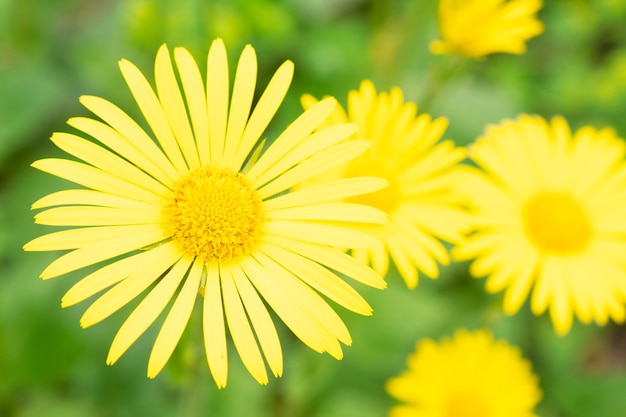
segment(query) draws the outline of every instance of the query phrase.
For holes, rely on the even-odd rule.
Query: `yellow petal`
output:
[[[143,234],[132,235],[105,241],[101,241],[88,246],[81,247],[60,257],[51,263],[41,274],[41,279],[48,279],[112,258],[153,244],[161,241],[165,239],[163,232],[159,227],[152,227],[151,230],[146,230]]]
[[[195,261],[192,266],[182,288],[179,293],[158,334],[151,353],[148,364],[148,377],[152,378],[156,377],[166,364],[175,348],[187,324],[197,297],[204,263]]]
[[[155,63],[155,75],[156,87],[160,103],[167,118],[189,168],[194,169],[200,166],[197,148],[183,99],[174,71],[170,55],[167,47],[164,45],[159,48]]]
[[[257,73],[257,61],[254,49],[250,45],[246,45],[241,54],[237,68],[234,83],[227,128],[224,155],[224,164],[228,167],[233,167],[233,161],[249,117],[252,103],[254,96]]]
[[[268,211],[267,214],[268,218],[279,220],[309,220],[332,221],[354,222],[367,223],[384,223],[387,219],[387,215],[383,212],[371,206],[349,203],[326,203],[324,204],[311,204],[304,206]]]
[[[219,389],[226,386],[228,373],[226,334],[219,271],[217,265],[209,265],[207,271],[207,275],[205,287],[205,292],[203,308],[203,328],[205,352],[210,371]]]
[[[138,68],[133,64],[126,60],[121,60],[119,64],[122,74],[132,94],[145,118],[170,162],[181,175],[187,172],[188,168],[183,158],[178,144],[174,136],[162,107],[157,97],[149,83]],[[160,65],[164,61],[157,61],[155,65]]]
[[[154,225],[132,225],[130,226],[114,226],[92,227],[64,230],[47,234],[36,238],[24,245],[24,250],[29,251],[46,251],[76,249],[84,246],[88,246],[99,242],[113,240],[153,231]]]
[[[220,276],[221,280],[225,314],[232,339],[245,367],[258,382],[264,385],[268,383],[268,378],[263,359],[251,328],[234,281],[230,267],[220,268]]]
[[[306,242],[336,247],[349,248],[364,248],[373,249],[381,246],[382,242],[378,239],[368,234],[345,227],[336,226],[328,223],[284,220],[272,220],[264,225],[265,234],[283,237]]]
[[[113,128],[99,121],[93,119],[82,117],[74,117],[67,120],[67,124],[91,136],[98,141],[142,170],[163,184],[167,186],[172,183],[172,179],[168,175],[157,163],[150,159],[149,154],[141,149],[133,142],[123,136]]]
[[[89,165],[74,161],[62,159],[49,158],[36,161],[31,165],[40,170],[95,190],[124,197],[132,195],[134,199],[148,204],[157,205],[161,204],[162,198],[156,194],[109,173],[93,167]]]
[[[267,276],[273,276],[274,270],[268,269],[253,258],[249,257],[242,260],[242,268],[256,289],[274,311],[280,318],[293,332],[296,336],[312,349],[321,353],[326,351],[326,344],[323,339],[322,332],[325,332],[320,323],[308,309],[299,303],[294,303],[291,294],[286,293],[271,280],[264,279]]]
[[[282,247],[267,244],[263,246],[263,252],[273,259],[287,270],[291,272],[305,283],[337,303],[350,310],[363,315],[372,315],[372,309],[364,299],[350,286],[344,281],[332,272],[318,264],[298,254]]]
[[[78,205],[89,205],[107,207],[124,208],[145,210],[151,210],[158,206],[140,202],[131,198],[118,196],[94,190],[80,189],[68,189],[49,194],[43,197],[32,204],[31,209],[36,209],[53,206]]]
[[[311,133],[332,111],[336,104],[335,99],[327,99],[317,104],[312,108],[303,113],[284,130],[261,157],[248,173],[249,178],[255,182],[262,184],[317,151],[344,139],[356,131],[356,125],[340,125],[325,129],[330,130],[329,134],[315,135],[321,140],[315,141],[309,141],[309,147],[313,149],[308,152],[304,152],[297,147],[308,138]],[[269,169],[278,164],[279,168]]]
[[[149,160],[153,162],[165,172],[171,182],[176,180],[180,175],[169,160],[158,147],[154,141],[133,119],[120,109],[108,101],[99,97],[91,96],[81,96],[80,101],[84,106],[108,124],[137,149],[148,157]]]
[[[243,133],[241,141],[235,155],[231,169],[238,171],[243,164],[252,149],[265,130],[277,111],[284,98],[293,78],[294,67],[292,61],[287,61],[281,65],[272,78],[256,105],[250,117]]]
[[[231,269],[236,286],[249,318],[251,321],[265,357],[275,377],[281,376],[283,371],[283,364],[282,351],[277,331],[269,313],[258,294],[241,268],[232,266]]]
[[[184,48],[175,48],[174,55],[186,99],[187,106],[192,124],[199,158],[201,166],[210,163],[209,136],[209,128],[207,106],[204,84],[198,66],[189,52]]]
[[[151,263],[142,268],[136,269],[133,273],[110,289],[97,299],[85,312],[81,318],[80,322],[81,326],[86,328],[95,324],[108,317],[135,298],[162,275],[169,268],[177,262],[180,256],[172,247],[168,252],[161,257],[151,256]]]
[[[224,163],[223,158],[227,119],[227,113],[229,97],[229,77],[227,53],[223,42],[220,38],[213,42],[209,51],[207,62],[207,101],[209,124],[209,137],[211,153],[211,165],[216,166],[222,166]]]
[[[292,207],[306,206],[317,203],[325,203],[339,200],[358,195],[370,193],[385,188],[388,184],[386,180],[374,177],[354,177],[352,178],[345,178],[324,182],[274,197],[268,200],[264,201],[264,206],[267,211]]]
[[[64,308],[78,303],[111,286],[123,280],[136,271],[146,267],[156,259],[160,258],[164,255],[171,249],[166,245],[162,245],[148,251],[142,252],[122,259],[107,265],[99,269],[88,275],[76,283],[63,297],[61,304]]]
[[[149,209],[138,209],[82,206],[67,206],[65,207],[57,207],[43,211],[35,215],[35,223],[56,226],[97,226],[136,225],[147,224],[158,225],[161,220],[161,209],[152,205]]]
[[[260,195],[264,199],[270,197],[306,181],[336,166],[351,160],[366,151],[371,144],[369,141],[359,140],[353,140],[328,148],[309,158],[262,187],[258,190]]]
[[[307,243],[292,239],[279,236],[267,236],[266,241],[280,247],[288,248],[293,251],[322,265],[326,266],[351,278],[366,285],[380,289],[386,288],[386,282],[375,272],[370,268],[367,267],[365,262],[360,262],[348,255],[338,249]]]
[[[284,292],[291,295],[290,300],[298,300],[298,304],[300,304],[307,308],[320,323],[325,333],[342,342],[348,345],[351,344],[351,337],[345,325],[338,315],[328,304],[324,299],[307,285],[303,283],[301,279],[285,268],[268,255],[259,253],[254,256],[258,260],[267,268],[273,271],[273,282]],[[332,354],[331,350],[327,345],[327,350]]]
[[[126,161],[122,158],[87,140],[71,134],[57,132],[51,137],[51,141],[61,149],[103,171],[120,178],[160,196],[165,196],[169,194],[169,189],[143,172],[134,165]]]
[[[116,362],[126,351],[145,331],[156,319],[161,313],[173,297],[176,291],[188,270],[192,260],[182,257],[167,273],[156,285],[128,317],[122,325],[115,336],[109,351],[106,362],[110,365]]]

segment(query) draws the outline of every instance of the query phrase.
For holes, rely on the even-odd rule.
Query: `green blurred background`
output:
[[[113,368],[104,365],[109,343],[133,305],[90,329],[82,330],[77,323],[88,302],[62,311],[59,299],[85,272],[42,282],[37,276],[57,253],[22,253],[22,244],[48,230],[33,224],[30,204],[42,195],[63,188],[63,182],[28,167],[37,158],[61,155],[47,139],[53,131],[65,131],[68,117],[88,114],[76,101],[80,94],[100,95],[139,115],[116,65],[119,58],[131,59],[150,77],[158,45],[185,46],[203,63],[212,39],[223,37],[234,65],[244,44],[253,43],[259,58],[260,85],[264,85],[281,62],[289,58],[297,64],[293,87],[270,130],[269,138],[300,113],[299,96],[304,92],[335,95],[341,100],[366,77],[372,79],[380,90],[401,86],[407,99],[417,101],[421,109],[450,119],[447,136],[463,145],[471,142],[487,125],[522,112],[565,116],[575,128],[585,125],[613,126],[621,136],[626,135],[626,3],[622,0],[548,0],[539,17],[546,24],[546,33],[529,42],[529,52],[523,56],[497,55],[484,60],[464,63],[451,79],[443,79],[456,58],[430,56],[427,44],[437,37],[435,0],[284,0],[125,0],[0,0],[0,417],[216,416],[383,417],[394,403],[384,391],[385,380],[405,370],[405,360],[419,338],[449,336],[458,328],[491,328],[496,336],[520,347],[539,376],[544,396],[537,413],[546,417],[621,417],[626,416],[626,332],[619,326],[598,327],[576,325],[566,337],[556,337],[547,317],[533,318],[526,307],[513,318],[501,314],[501,296],[484,294],[482,281],[468,278],[465,263],[443,268],[440,280],[423,279],[417,289],[409,292],[395,271],[390,272],[387,291],[359,288],[375,309],[374,317],[362,317],[340,310],[354,338],[342,362],[316,353],[293,339],[280,323],[285,361],[284,377],[261,387],[246,373],[233,349],[230,357],[229,385],[217,391],[203,360],[197,321],[192,321],[167,368],[153,381],[145,377],[147,358],[158,326],[153,326]]]

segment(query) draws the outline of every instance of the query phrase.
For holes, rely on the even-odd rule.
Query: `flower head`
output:
[[[536,14],[542,6],[542,0],[440,0],[438,13],[439,17],[439,26],[442,39],[433,41],[430,46],[431,52],[435,54],[456,54],[473,59],[482,58],[489,54],[501,52],[515,54],[523,54],[526,50],[526,41],[542,33],[544,25],[536,18]]]
[[[459,196],[455,191],[456,166],[465,156],[464,149],[456,147],[451,140],[437,143],[447,127],[447,120],[443,118],[433,119],[427,114],[417,115],[417,106],[413,103],[404,103],[401,90],[397,88],[378,94],[370,81],[364,81],[359,90],[349,92],[347,114],[340,105],[326,123],[332,125],[349,121],[356,123],[359,129],[350,140],[370,139],[374,144],[359,157],[344,165],[325,173],[325,178],[343,178],[361,175],[383,177],[390,185],[382,190],[350,198],[350,202],[371,205],[387,213],[389,217],[388,231],[381,234],[385,241],[385,247],[374,249],[356,249],[352,252],[355,257],[371,263],[376,271],[384,276],[391,256],[408,287],[413,288],[418,284],[418,270],[431,278],[437,278],[439,274],[437,263],[445,264],[449,262],[448,252],[438,238],[458,243],[466,225],[466,220]],[[304,107],[309,107],[318,101],[306,95],[303,99]]]
[[[506,120],[498,125],[489,126],[470,151],[470,156],[482,170],[468,175],[464,187],[473,198],[475,231],[452,254],[458,259],[475,259],[469,271],[474,277],[487,276],[486,289],[490,292],[506,291],[504,297],[504,310],[508,315],[517,312],[532,290],[531,311],[538,316],[548,308],[557,333],[564,334],[570,329],[574,314],[584,323],[595,321],[603,326],[611,318],[619,323],[625,320],[626,282],[626,183],[625,143],[610,129],[597,130],[587,125],[572,134],[566,121],[559,116],[548,122],[540,117],[523,115],[516,120]]]
[[[313,132],[336,107],[333,100],[325,100],[299,116],[264,152],[260,138],[284,98],[293,76],[293,64],[287,61],[277,71],[251,113],[256,80],[257,63],[254,51],[249,45],[241,53],[231,96],[226,51],[221,39],[212,44],[208,56],[206,87],[196,63],[185,48],[175,48],[174,58],[182,92],[168,50],[164,45],[157,54],[155,68],[156,92],[135,65],[121,60],[120,69],[153,135],[147,132],[117,106],[99,97],[83,96],[80,102],[101,120],[76,117],[67,122],[92,140],[68,133],[54,133],[51,141],[78,160],[46,159],[36,161],[32,166],[85,187],[59,191],[46,196],[33,204],[33,209],[48,208],[35,216],[36,223],[73,228],[44,235],[24,245],[27,251],[72,250],[52,262],[41,274],[46,280],[95,264],[97,268],[73,286],[62,299],[62,306],[70,306],[102,292],[85,312],[80,323],[85,328],[105,319],[126,304],[145,294],[115,336],[106,362],[113,364],[173,301],[148,359],[148,376],[154,377],[161,371],[179,341],[197,298],[202,295],[203,333],[208,364],[218,386],[227,384],[227,329],[246,368],[261,384],[268,381],[265,362],[276,377],[282,374],[282,352],[268,305],[307,346],[341,359],[341,343],[351,344],[350,335],[341,319],[321,295],[358,314],[371,314],[370,306],[338,273],[375,288],[385,287],[382,277],[334,247],[378,247],[378,239],[365,232],[363,225],[385,222],[385,214],[368,206],[340,202],[346,198],[385,187],[385,181],[378,178],[348,178],[290,190],[302,182],[363,153],[371,145],[366,141],[344,141],[357,128],[342,124]]]
[[[492,334],[485,330],[479,330],[471,333],[465,330],[458,330],[452,339],[445,338],[438,343],[429,339],[422,340],[416,345],[416,350],[408,359],[408,370],[399,376],[391,379],[387,382],[387,390],[390,395],[408,404],[396,406],[390,410],[390,417],[502,417],[534,417],[533,409],[542,397],[537,378],[532,372],[530,362],[522,358],[520,350],[502,341],[494,341]]]

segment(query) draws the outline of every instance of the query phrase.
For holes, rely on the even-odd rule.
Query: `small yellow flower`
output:
[[[566,120],[557,116],[549,123],[541,117],[524,115],[515,120],[506,120],[498,125],[491,125],[470,149],[470,156],[483,171],[467,172],[464,187],[473,200],[475,232],[453,251],[453,256],[461,261],[475,258],[469,271],[474,277],[487,276],[486,290],[493,293],[505,290],[503,310],[508,314],[516,314],[532,290],[531,309],[536,316],[549,309],[557,334],[568,333],[575,315],[584,323],[596,322],[603,326],[610,318],[621,323],[626,317],[626,184],[625,143],[609,128],[599,130],[586,126],[572,134]]]
[[[457,54],[467,58],[478,59],[493,53],[501,53],[521,54],[526,51],[526,41],[542,33],[544,25],[536,18],[536,14],[542,6],[542,0],[440,0],[438,12],[439,26],[442,39],[433,41],[430,46],[431,52],[435,54]]]
[[[418,282],[418,269],[430,278],[437,278],[439,274],[437,262],[446,265],[449,261],[448,252],[438,239],[456,242],[460,240],[467,224],[461,200],[455,189],[458,162],[465,158],[465,150],[454,145],[450,140],[437,143],[446,130],[447,122],[445,118],[432,119],[428,114],[417,115],[417,106],[413,103],[404,103],[401,90],[397,88],[378,94],[371,81],[363,81],[359,90],[349,92],[347,114],[340,105],[326,122],[330,125],[350,121],[357,124],[359,129],[350,139],[355,140],[369,139],[373,141],[372,147],[359,157],[346,164],[325,173],[323,177],[336,179],[365,175],[385,178],[389,184],[386,189],[350,198],[350,202],[371,205],[389,214],[388,232],[381,234],[385,241],[385,247],[376,249],[356,249],[351,252],[355,257],[371,264],[379,274],[386,275],[390,256],[409,288],[414,288]],[[310,96],[303,96],[304,108],[312,107],[318,101]]]
[[[386,387],[389,394],[406,404],[393,407],[388,414],[391,417],[534,417],[533,409],[542,397],[537,378],[532,372],[531,364],[521,356],[520,350],[502,341],[494,341],[492,334],[486,330],[479,330],[471,333],[465,330],[458,330],[452,339],[445,338],[438,343],[429,339],[422,340],[416,345],[416,350],[408,359],[408,371],[388,381]]]
[[[385,214],[368,206],[343,203],[344,198],[381,189],[387,182],[378,178],[348,178],[300,188],[299,184],[363,153],[371,144],[367,141],[344,141],[357,130],[354,125],[342,124],[313,132],[335,109],[334,100],[325,100],[304,113],[279,135],[264,152],[260,138],[282,102],[292,80],[293,64],[287,60],[277,71],[251,113],[256,81],[257,61],[253,47],[247,46],[241,54],[230,96],[227,52],[221,39],[212,44],[208,56],[206,87],[198,67],[186,48],[174,49],[177,76],[168,50],[164,45],[157,54],[155,68],[156,91],[133,63],[120,61],[121,70],[153,136],[115,105],[99,97],[83,96],[80,102],[102,121],[83,117],[71,118],[68,123],[92,139],[66,133],[55,133],[51,140],[60,148],[80,160],[45,159],[34,162],[33,167],[85,187],[60,191],[46,196],[33,204],[33,209],[48,208],[35,216],[36,223],[73,228],[44,235],[24,245],[28,251],[72,250],[52,262],[40,275],[45,280],[93,265],[98,267],[68,290],[61,303],[67,307],[103,292],[85,312],[80,322],[84,328],[100,322],[134,299],[146,294],[120,328],[110,348],[107,363],[114,363],[172,303],[148,359],[148,377],[154,377],[162,370],[183,333],[199,294],[203,294],[202,317],[207,363],[219,388],[227,383],[227,328],[243,363],[257,382],[268,383],[265,362],[276,377],[282,374],[282,350],[269,308],[310,348],[342,358],[340,342],[349,345],[352,340],[344,323],[321,295],[358,314],[371,315],[370,305],[336,273],[380,289],[386,284],[374,271],[335,248],[344,247],[374,248],[381,245],[378,239],[365,232],[362,225],[386,222]]]

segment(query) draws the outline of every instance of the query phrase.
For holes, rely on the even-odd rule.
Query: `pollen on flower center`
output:
[[[203,259],[207,263],[232,260],[248,253],[257,243],[261,234],[264,215],[261,198],[246,178],[228,169],[214,169],[205,167],[191,172],[175,186],[170,200],[165,205],[163,211],[163,227],[177,245],[189,255]]]
[[[543,250],[556,254],[563,255],[577,253],[586,247],[592,235],[592,228],[588,215],[581,206],[568,195],[546,191],[531,198],[524,208],[524,217],[526,230],[532,241]]]

